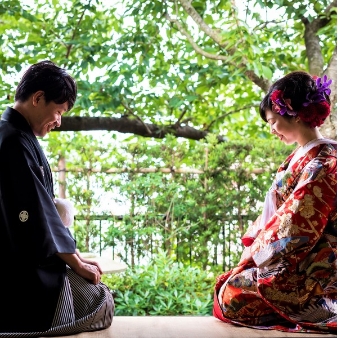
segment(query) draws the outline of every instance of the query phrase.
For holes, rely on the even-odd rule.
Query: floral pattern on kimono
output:
[[[214,316],[226,322],[264,329],[275,329],[292,332],[336,332],[337,324],[336,274],[337,206],[336,142],[316,145],[296,161],[292,161],[296,150],[285,160],[278,170],[272,191],[274,195],[275,212],[263,225],[260,216],[243,237],[246,255],[249,253],[253,260],[245,266],[243,271],[232,275],[232,270],[218,277],[215,288]]]

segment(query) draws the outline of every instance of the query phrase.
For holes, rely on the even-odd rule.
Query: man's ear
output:
[[[32,102],[33,106],[37,106],[39,102],[44,95],[44,91],[38,91],[34,93],[32,97]]]

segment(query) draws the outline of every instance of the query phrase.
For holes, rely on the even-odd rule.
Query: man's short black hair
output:
[[[60,104],[68,102],[68,111],[74,106],[77,94],[77,86],[75,80],[63,69],[57,66],[52,61],[42,61],[30,66],[26,71],[17,87],[15,97],[15,101],[24,102],[34,93],[40,90],[44,92],[46,103],[53,101],[55,103]]]

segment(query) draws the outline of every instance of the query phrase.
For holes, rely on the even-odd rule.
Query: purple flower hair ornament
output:
[[[271,95],[270,98],[272,102],[272,109],[274,112],[279,114],[283,116],[285,114],[287,114],[291,116],[295,116],[298,114],[297,113],[293,111],[291,106],[286,102],[285,101],[283,97],[283,91],[281,90],[274,90]]]
[[[309,105],[313,103],[318,103],[324,101],[326,101],[325,94],[329,96],[332,90],[328,87],[331,85],[332,81],[330,78],[329,80],[325,74],[323,78],[323,79],[319,77],[314,79],[316,79],[316,89],[313,93],[308,93],[306,97],[306,101],[302,105],[306,107]]]

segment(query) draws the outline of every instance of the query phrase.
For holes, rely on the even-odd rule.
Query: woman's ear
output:
[[[291,105],[291,99],[284,99],[284,101],[289,110],[293,111],[293,109]]]

